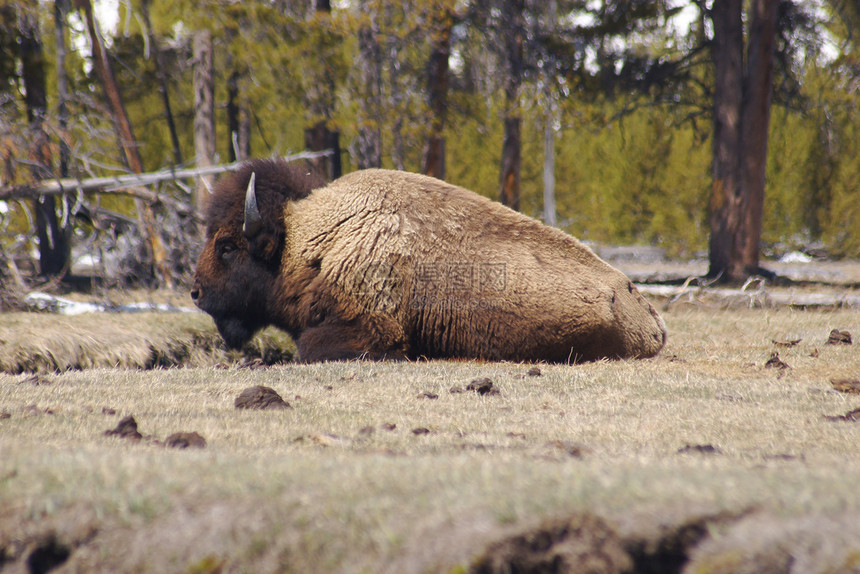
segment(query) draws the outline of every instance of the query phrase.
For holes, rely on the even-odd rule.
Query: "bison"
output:
[[[307,362],[358,358],[385,359],[447,358],[524,361],[572,362],[611,358],[653,357],[663,347],[667,331],[661,317],[624,274],[604,262],[575,238],[467,190],[427,176],[373,168],[348,174],[328,184],[299,165],[277,160],[252,160],[218,182],[207,206],[206,242],[198,261],[191,295],[198,307],[212,316],[228,347],[239,348],[258,330],[271,324],[285,331],[296,341],[300,359]]]

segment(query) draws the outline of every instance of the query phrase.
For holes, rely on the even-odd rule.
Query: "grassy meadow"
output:
[[[257,361],[222,351],[210,319],[200,314],[79,315],[0,314],[0,572],[128,572],[494,572],[515,571],[626,572],[860,572],[860,422],[845,414],[860,407],[860,380],[860,310],[727,309],[680,300],[662,313],[670,331],[666,349],[652,360],[599,362],[572,366],[440,361],[407,363],[348,362],[306,365],[279,361],[290,355],[290,342],[276,332],[264,332],[252,345]],[[237,410],[233,402],[240,392],[258,384],[275,389],[292,408],[277,410]],[[183,449],[164,446],[168,436],[177,432],[199,432],[207,446]],[[140,440],[104,435],[129,414],[137,421]],[[853,332],[855,344],[826,344],[832,328]],[[480,394],[466,387],[476,378],[489,378],[499,393]]]

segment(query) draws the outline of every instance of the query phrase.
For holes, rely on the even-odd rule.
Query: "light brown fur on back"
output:
[[[569,235],[466,190],[426,176],[385,170],[367,170],[347,175],[302,199],[286,203],[284,214],[286,237],[282,255],[283,283],[300,276],[314,275],[313,299],[322,304],[321,314],[348,326],[356,349],[378,356],[470,357],[486,359],[568,361],[623,357],[647,357],[656,354],[664,344],[666,326],[625,275],[598,258],[591,250]]]

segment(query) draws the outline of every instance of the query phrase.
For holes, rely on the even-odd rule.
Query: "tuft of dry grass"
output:
[[[664,314],[671,336],[664,352],[645,361],[605,361],[574,366],[540,364],[540,376],[528,364],[438,361],[409,363],[348,362],[251,368],[235,363],[228,370],[186,360],[188,367],[139,370],[106,368],[0,375],[0,432],[0,563],[22,571],[34,556],[62,562],[69,571],[320,572],[459,572],[526,560],[522,550],[539,541],[564,563],[580,565],[612,548],[600,571],[726,572],[763,571],[853,571],[860,555],[856,485],[860,477],[860,423],[825,418],[860,408],[860,395],[835,391],[830,380],[856,379],[860,364],[857,345],[826,345],[831,329],[860,333],[860,310],[808,312],[786,309],[714,310],[677,304]],[[128,331],[193,338],[194,328],[213,333],[202,317],[140,315]],[[68,318],[37,316],[43,350],[53,345],[50,333],[82,329],[120,336],[93,317],[72,324]],[[244,389],[260,385],[273,388],[293,408],[276,410],[235,409],[234,401]],[[198,432],[206,441],[205,448],[177,450],[163,445],[176,432]],[[136,442],[103,434],[131,414],[144,438]],[[27,340],[18,334],[29,317],[0,315],[0,339]],[[483,395],[465,389],[478,378],[489,378],[500,393]],[[767,366],[774,352],[785,366]]]

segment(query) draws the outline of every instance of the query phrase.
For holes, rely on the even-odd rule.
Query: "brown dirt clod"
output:
[[[267,368],[269,366],[260,358],[250,358],[246,357],[238,366],[239,369],[249,369],[254,370]]]
[[[590,514],[584,513],[561,519],[550,519],[537,526],[490,544],[472,564],[469,571],[473,574],[488,574],[517,572],[564,573],[587,572],[597,574],[608,574],[632,571],[633,565],[632,559],[624,549],[623,542],[617,533],[603,520]]]
[[[527,374],[529,376],[542,376],[542,372],[540,368],[536,366],[532,366],[529,370]]]
[[[417,397],[417,398],[434,399],[438,399],[439,395],[435,393],[424,391],[426,392],[421,392]]]
[[[546,445],[554,450],[561,451],[574,458],[583,458],[583,456],[592,452],[590,448],[580,444],[568,441],[554,440]]]
[[[120,438],[127,438],[133,440],[140,440],[143,438],[141,433],[138,430],[138,424],[132,415],[128,415],[120,420],[116,428],[104,432],[105,436],[116,436]]]
[[[492,380],[485,377],[473,379],[467,386],[465,390],[477,392],[480,396],[491,395],[499,395],[500,393],[499,389],[495,386]]]
[[[773,368],[786,369],[791,367],[788,364],[781,360],[778,352],[773,352],[768,359],[765,364],[765,368]]]
[[[849,411],[844,415],[840,415],[832,416],[826,415],[824,416],[825,420],[837,422],[841,421],[848,422],[855,422],[860,421],[860,408],[859,408]]]
[[[31,404],[22,408],[22,412],[23,412],[25,416],[39,416],[45,414],[51,415],[55,414],[55,410],[49,407],[42,408],[35,404]]]
[[[692,445],[688,444],[677,451],[678,454],[698,453],[703,454],[723,454],[722,450],[715,446],[710,444],[702,444]]]
[[[168,447],[183,449],[191,447],[196,448],[205,448],[207,444],[205,438],[196,432],[178,432],[172,434],[166,438],[164,444]]]
[[[246,388],[237,396],[234,402],[235,408],[240,409],[252,409],[256,410],[277,409],[288,409],[292,408],[274,389],[260,385]]]
[[[788,348],[793,347],[800,343],[803,339],[798,339],[782,340],[772,339],[772,342],[775,346]]]
[[[834,345],[837,344],[852,344],[852,337],[850,332],[836,329],[832,329],[830,333],[826,344]]]
[[[831,379],[831,383],[834,389],[840,392],[851,394],[860,394],[860,380],[856,379]]]

